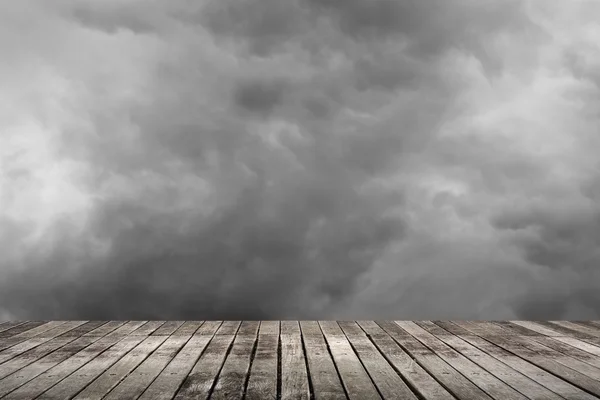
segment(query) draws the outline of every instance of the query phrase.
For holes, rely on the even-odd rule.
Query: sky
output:
[[[600,24],[600,0],[212,0],[19,0],[0,3],[0,319],[600,319]]]

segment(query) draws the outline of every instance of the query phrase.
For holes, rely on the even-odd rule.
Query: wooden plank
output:
[[[94,359],[112,346],[120,341],[125,339],[125,335],[115,335],[109,333],[106,337],[90,336],[85,335],[80,338],[83,340],[98,340],[69,358],[49,369],[7,396],[6,398],[14,400],[20,399],[23,400],[35,398]],[[134,337],[128,340],[132,343],[125,343],[125,346],[133,346],[138,344],[144,337]],[[120,351],[118,346],[111,350]]]
[[[39,336],[27,339],[11,347],[0,352],[0,364],[4,363],[41,345],[85,323],[85,321],[68,321],[70,322],[63,323],[49,330],[40,333]]]
[[[103,337],[109,334],[114,332],[119,328],[125,325],[126,321],[110,321],[105,324],[81,336]],[[119,331],[116,332],[118,336]]]
[[[275,335],[279,336],[280,332],[280,321],[276,321],[272,320],[274,321],[260,321],[259,335]]]
[[[179,400],[194,399],[207,399],[210,392],[222,367],[227,356],[231,349],[236,332],[240,325],[240,321],[236,321],[237,325],[233,331],[231,321],[227,321],[221,324],[214,336],[209,343],[206,349],[184,381],[183,385],[177,393],[175,399]],[[233,332],[233,334],[227,334],[222,332]]]
[[[487,371],[483,368],[452,348],[411,321],[396,321],[397,324],[430,349],[443,360],[454,368],[485,392],[493,398],[499,398],[509,400],[527,400],[527,398],[494,375]]]
[[[216,334],[219,335],[235,335],[237,332],[241,324],[241,321],[224,321],[218,330]]]
[[[0,398],[18,388],[55,366],[82,350],[101,338],[94,337],[82,337],[76,339],[72,342],[30,364],[16,372],[0,380]]]
[[[413,321],[413,322],[426,331],[432,335],[433,335],[439,338],[441,336],[454,336],[454,334],[430,321],[422,320],[424,321]]]
[[[324,338],[321,329],[316,321],[301,321],[300,323],[302,338],[307,359],[309,377],[312,383],[315,399],[347,399],[344,388],[341,381],[332,358],[330,355]]]
[[[484,335],[485,339],[513,353],[535,365],[553,374],[558,376],[576,386],[596,395],[600,395],[600,381],[576,370],[572,369],[573,366],[581,370],[587,370],[586,366],[582,366],[578,363],[585,364],[540,345],[536,345],[532,340],[524,342],[525,337],[521,336],[513,336],[510,338],[498,336]]]
[[[194,334],[200,328],[204,321],[186,321],[171,335],[178,336],[190,336]]]
[[[552,338],[550,337],[536,337],[534,341],[546,347],[558,352],[589,364],[597,368],[600,368],[600,357],[594,355],[571,345],[560,341],[561,337]],[[578,342],[593,348],[594,346],[581,341]],[[575,341],[579,339],[569,338],[565,339],[571,339]],[[596,348],[599,352],[600,352],[600,348]]]
[[[310,400],[310,389],[306,364],[306,360],[303,348],[300,327],[298,321],[281,321],[281,333],[280,337],[281,343],[281,400],[290,400],[294,399],[301,400]]]
[[[102,399],[110,400],[137,399],[152,382],[174,358],[190,339],[191,335],[173,335],[169,337],[161,344],[159,348],[155,351],[146,359],[132,372],[123,380],[106,396]]]
[[[3,353],[8,353],[12,351],[18,351],[16,346],[20,345],[22,343],[34,338],[39,335],[43,333],[59,326],[66,323],[66,321],[50,321],[38,326],[8,337],[0,339],[0,363],[1,361]]]
[[[537,323],[530,321],[508,321],[514,324],[520,326],[536,333],[539,335],[543,335],[551,337],[564,336],[565,334],[555,329],[549,328]]]
[[[155,350],[167,339],[163,336],[139,337],[144,340],[130,351],[121,357],[108,368],[104,370],[95,372],[97,377],[92,381],[88,381],[89,385],[84,384],[72,389],[70,396],[77,394],[75,398],[79,400],[86,399],[100,399],[105,396],[127,376]]]
[[[389,321],[376,322],[417,361],[422,367],[439,381],[444,387],[458,398],[467,400],[484,399],[492,399],[484,391],[462,375],[443,360],[436,354],[403,329],[396,323]]]
[[[40,338],[55,337],[55,331],[66,325],[68,328],[61,331],[66,332],[71,329],[87,322],[88,321],[49,321],[49,322],[34,328],[21,333],[12,337],[12,338],[16,338],[16,337],[28,339],[35,338]]]
[[[216,321],[208,321],[201,326],[205,329],[200,333],[197,331],[195,335],[188,341],[184,347],[149,386],[138,400],[169,400],[173,398],[185,379],[186,378],[216,332],[221,323],[212,323]]]
[[[195,335],[208,335],[213,336],[217,333],[214,333],[219,330],[223,321],[207,321],[202,324],[202,326],[196,331]]]
[[[457,336],[445,334],[437,337],[458,352],[494,375],[530,399],[535,400],[560,400],[563,398],[525,375],[512,368],[498,359],[491,356]]]
[[[596,321],[580,321],[576,320],[574,321],[570,321],[587,327],[588,327],[597,329],[599,333],[600,331],[600,323],[599,323]]]
[[[212,336],[216,334],[215,333],[220,327],[222,323],[222,321],[205,321],[203,325],[196,331],[195,335],[208,335]]]
[[[554,340],[562,342],[570,345],[571,346],[596,356],[600,356],[600,346],[596,345],[577,339],[570,337],[555,337]]]
[[[514,336],[514,333],[500,326],[490,322],[484,321],[449,321],[453,322],[459,326],[469,330],[471,334],[480,335],[509,336]]]
[[[106,321],[89,321],[77,327],[66,332],[61,335],[63,337],[68,337],[77,338],[90,332],[102,326],[108,322]]]
[[[1,333],[13,328],[31,321],[5,321],[0,324],[0,333]],[[3,337],[4,336],[0,336],[1,337]]]
[[[261,321],[260,324],[258,340],[255,354],[253,360],[247,387],[246,392],[245,399],[253,400],[270,399],[277,399],[278,369],[279,325],[279,321]]]
[[[164,325],[165,321],[148,321],[148,322],[141,326],[131,333],[131,335],[136,336],[149,336],[163,325]]]
[[[299,335],[301,334],[300,325],[298,321],[293,321],[285,320],[280,322],[280,334],[282,335],[287,334],[294,335],[298,334]]]
[[[157,336],[169,336],[175,332],[181,325],[183,325],[184,321],[168,321],[150,335]]]
[[[490,321],[495,325],[499,326],[512,335],[531,336],[539,336],[540,333],[530,330],[526,328],[513,323],[509,321]]]
[[[47,323],[47,321],[19,321],[12,323],[7,323],[0,331],[0,339],[6,338],[25,332],[29,330],[40,326]]]
[[[546,357],[554,360],[572,369],[588,376],[594,379],[600,379],[600,369],[591,365],[594,361],[594,356],[589,356],[570,346],[566,346],[552,339],[560,336],[543,336],[529,337],[516,335],[508,339],[513,343],[523,346]],[[528,326],[534,329],[539,329],[539,332],[549,331],[547,329],[536,324],[527,322],[524,326]],[[470,322],[471,326],[484,325],[479,322]],[[545,342],[555,348],[555,349],[541,343]],[[555,334],[551,330],[549,334]],[[580,360],[585,358],[585,361]]]
[[[76,339],[83,333],[85,333],[97,327],[97,324],[91,324],[87,323],[77,326],[78,322],[73,322],[64,324],[47,332],[47,337],[55,337],[35,347],[34,347],[11,359],[0,364],[0,379],[4,378],[26,367]],[[73,331],[77,331],[75,336],[72,333]],[[1,387],[6,388],[6,385],[1,385]],[[18,375],[23,376],[21,372]]]
[[[596,328],[590,327],[585,326],[568,321],[546,321],[553,326],[557,326],[565,328],[573,332],[576,332],[591,336],[596,338],[600,337],[600,330]]]
[[[459,338],[465,341],[476,347],[538,383],[542,386],[566,399],[573,400],[591,400],[597,398],[589,394],[549,372],[506,350],[478,336],[471,334],[469,335],[461,335]]]
[[[545,327],[545,328],[555,332],[559,335],[552,335],[552,337],[571,337],[576,338],[581,340],[592,341],[600,341],[598,337],[584,333],[562,326],[553,324],[549,322],[545,321],[526,321],[538,326]]]
[[[594,361],[595,356],[590,356],[585,362],[577,358],[585,358],[585,356],[580,356],[581,352],[580,351],[569,346],[554,345],[554,347],[561,347],[563,352],[558,351],[538,342],[537,340],[527,339],[520,337],[515,337],[514,342],[522,345],[549,358],[553,359],[562,364],[572,369],[599,381],[600,384],[600,368],[591,365]]]
[[[336,321],[318,321],[338,371],[347,394],[350,399],[382,399],[371,379],[348,340]]]
[[[145,337],[129,336],[118,342],[107,350],[99,354],[93,359],[46,391],[36,399],[46,399],[71,398],[83,389],[112,366],[131,350],[139,344]]]
[[[30,364],[52,352],[74,340],[76,338],[62,337],[59,337],[52,339],[13,358],[0,364],[0,379],[1,379],[13,373]]]
[[[355,321],[342,321],[338,323],[367,372],[381,395],[385,399],[397,399],[397,398],[418,400],[417,397],[394,369],[382,355],[377,348]]]
[[[216,400],[221,399],[242,398],[244,394],[246,382],[251,365],[251,361],[257,336],[259,325],[259,321],[243,321],[234,340],[233,346],[226,359],[210,398]]]
[[[371,321],[358,321],[359,326],[363,329],[370,339],[388,362],[408,383],[415,392],[419,394],[421,398],[429,400],[444,400],[455,399],[455,397],[449,392],[423,368],[407,353],[378,325]]]

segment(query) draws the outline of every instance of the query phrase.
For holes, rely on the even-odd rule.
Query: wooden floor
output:
[[[8,321],[0,324],[0,398],[5,399],[279,399],[496,399],[501,400],[524,399],[600,399],[600,321],[505,321],[483,322],[461,321],[95,321]]]

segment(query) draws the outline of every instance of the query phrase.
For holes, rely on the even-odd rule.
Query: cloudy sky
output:
[[[472,319],[600,319],[600,25],[599,0],[212,0],[21,0],[0,2],[0,319],[232,319],[321,318]]]

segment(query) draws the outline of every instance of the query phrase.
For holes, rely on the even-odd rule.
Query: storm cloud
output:
[[[25,0],[0,4],[0,244],[0,318],[168,319],[391,318],[423,319],[596,318],[600,316],[600,107],[600,31],[597,27],[600,9],[596,2],[535,1],[295,0],[142,1],[138,0],[72,1]]]

